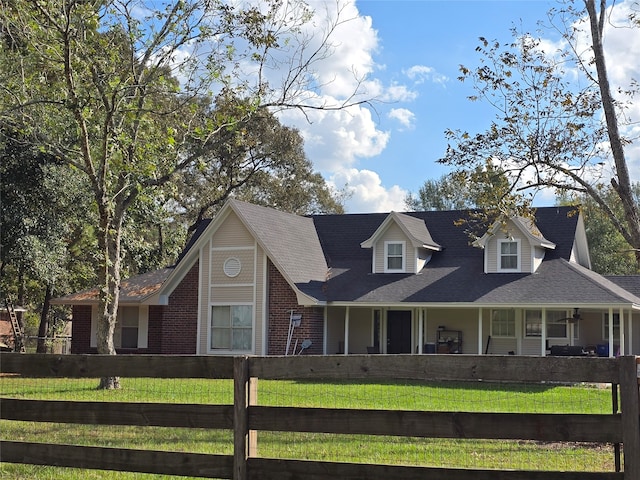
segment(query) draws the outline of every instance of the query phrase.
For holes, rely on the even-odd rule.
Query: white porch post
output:
[[[628,330],[629,345],[628,354],[630,355],[634,355],[633,350],[633,311],[632,308],[629,312]]]
[[[619,324],[620,330],[619,337],[620,335],[619,350],[620,356],[624,356],[625,354],[625,331],[624,312],[623,308],[620,308],[619,313]]]
[[[482,355],[483,353],[483,315],[482,308],[479,308],[478,311],[478,355]]]
[[[345,316],[344,341],[344,350],[343,354],[346,355],[348,354],[349,348],[349,306],[346,307]]]
[[[541,356],[544,357],[546,356],[546,308],[542,308],[541,313],[541,348]]]
[[[422,308],[419,308],[418,317],[419,317],[418,332],[418,354],[423,354],[424,336],[424,324],[423,313],[424,313]]]
[[[323,330],[323,355],[327,355],[327,350],[328,328],[328,307],[326,306],[324,307],[323,318],[324,323]]]
[[[610,306],[608,314],[608,331],[609,357],[612,358],[614,357],[614,353],[613,349],[614,345],[614,331],[613,324],[614,326],[613,315],[613,308]]]

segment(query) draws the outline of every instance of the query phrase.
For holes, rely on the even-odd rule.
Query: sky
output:
[[[345,207],[348,213],[406,211],[405,198],[408,193],[416,193],[426,180],[439,178],[449,171],[449,167],[436,163],[445,153],[447,143],[444,133],[446,129],[460,129],[475,133],[484,131],[496,113],[486,104],[467,100],[474,92],[470,84],[458,81],[460,64],[470,67],[478,65],[480,55],[475,51],[480,36],[505,42],[512,40],[511,27],[533,34],[539,32],[538,21],[546,19],[548,10],[559,5],[552,0],[341,0],[341,16],[350,19],[334,31],[333,54],[318,65],[318,83],[327,98],[342,98],[355,87],[353,72],[367,76],[362,86],[366,93],[377,99],[372,106],[355,106],[342,111],[312,112],[305,116],[295,110],[280,113],[281,122],[299,129],[305,140],[305,152],[315,167],[332,187],[348,191]],[[640,29],[614,29],[605,39],[605,52],[609,55],[611,80],[614,86],[633,77],[640,78]],[[309,2],[316,11],[315,27],[320,29],[327,10],[335,13],[336,0],[314,0]],[[640,150],[632,145],[627,152],[634,182],[640,179]],[[622,15],[633,0],[617,0],[616,7]],[[553,195],[537,196],[537,204],[553,205]],[[551,44],[560,41],[547,30],[542,37]]]

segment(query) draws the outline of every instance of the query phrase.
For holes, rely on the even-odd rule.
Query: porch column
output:
[[[544,357],[546,356],[546,308],[542,308],[541,313],[541,356]]]
[[[624,312],[623,308],[620,308],[619,313],[619,328],[620,326],[619,335],[619,352],[620,356],[625,356],[625,339]]]
[[[633,350],[633,311],[634,310],[630,309],[628,325],[629,350],[628,354],[630,355],[634,355]]]
[[[478,311],[478,355],[482,355],[483,353],[483,315],[482,308],[479,308]]]
[[[323,355],[327,355],[327,350],[328,328],[328,307],[326,306],[324,307],[323,316]]]
[[[423,354],[424,336],[424,312],[422,308],[419,308],[418,321],[419,322],[418,327],[418,354]]]
[[[614,326],[613,315],[613,308],[610,306],[608,314],[608,331],[609,357],[612,358],[614,357],[614,331],[613,324]]]
[[[349,310],[349,306],[346,307],[345,316],[344,337],[344,350],[343,354],[348,356],[349,346]]]

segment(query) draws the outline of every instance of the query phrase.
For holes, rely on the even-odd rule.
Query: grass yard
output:
[[[525,413],[611,413],[611,391],[608,387],[585,385],[536,385],[475,383],[440,383],[352,381],[333,382],[258,381],[258,405],[340,408]],[[443,467],[545,470],[614,471],[613,447],[608,445],[568,444],[544,444],[539,442],[458,440],[278,432],[260,432],[258,436],[258,455],[266,457],[391,464],[425,465]],[[94,401],[113,401],[232,404],[233,386],[231,380],[121,378],[123,389],[116,391],[97,391],[97,380],[24,378],[6,376],[0,378],[0,396],[19,398]],[[99,426],[0,421],[2,439],[206,453],[232,454],[232,431],[146,427]],[[7,464],[0,464],[0,478],[14,479],[154,479],[175,477]]]

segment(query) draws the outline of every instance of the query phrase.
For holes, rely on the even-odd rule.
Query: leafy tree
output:
[[[40,305],[37,352],[46,353],[45,337],[49,335],[49,322],[50,300],[55,291],[59,293],[93,280],[90,258],[87,254],[89,246],[95,248],[83,226],[91,220],[91,209],[87,202],[88,187],[78,173],[70,170],[48,155],[21,142],[19,134],[0,136],[0,155],[3,159],[0,174],[3,180],[0,189],[0,195],[2,199],[0,243],[2,247],[0,255],[0,290],[17,298],[21,305]]]
[[[508,191],[509,184],[505,174],[489,163],[484,167],[478,167],[472,171],[457,171],[447,174],[436,180],[427,180],[420,189],[417,197],[410,193],[405,200],[407,208],[413,210],[454,210],[489,207],[499,202],[501,195]]]
[[[109,0],[90,2],[83,0],[0,0],[0,32],[4,40],[0,54],[0,121],[7,125],[21,125],[23,136],[33,145],[86,176],[96,208],[100,291],[97,341],[98,353],[115,354],[113,339],[118,307],[123,254],[122,240],[128,215],[141,196],[152,197],[179,174],[206,162],[206,154],[230,127],[268,107],[299,108],[341,108],[365,101],[353,96],[335,105],[318,105],[314,94],[314,64],[331,53],[330,34],[344,20],[336,17],[316,43],[301,28],[311,20],[310,10],[302,1],[286,2],[272,0],[251,8],[216,0],[190,0],[145,4],[132,0]],[[248,101],[211,117],[211,94],[227,90]],[[267,74],[288,65],[281,84],[270,83]],[[111,377],[101,379],[102,388],[118,388],[119,379]]]
[[[569,205],[578,205],[584,217],[586,235],[589,246],[592,270],[604,275],[625,275],[638,273],[638,268],[633,251],[620,233],[591,197],[583,195],[572,198],[564,196],[560,198],[560,204]],[[616,194],[612,187],[603,187],[602,196],[615,204]],[[636,199],[640,198],[640,185],[633,184],[633,193]],[[617,214],[621,214],[622,207],[618,206]]]
[[[211,217],[231,194],[238,198],[255,203],[273,207],[296,214],[342,212],[343,208],[334,197],[320,174],[313,172],[312,165],[304,153],[302,137],[296,129],[282,125],[273,113],[263,109],[243,118],[223,129],[203,148],[198,163],[192,167],[182,171],[174,188],[175,199],[190,224],[189,231],[194,231],[203,218]],[[233,117],[248,108],[247,102],[227,94],[218,96],[212,116]]]
[[[571,1],[565,10],[553,10],[550,19],[563,21],[558,28],[569,46],[566,51],[547,54],[536,38],[513,31],[514,41],[506,45],[482,39],[477,51],[481,54],[481,65],[473,70],[462,66],[460,80],[472,80],[477,93],[471,100],[484,100],[496,108],[496,118],[485,132],[472,135],[459,129],[445,132],[450,143],[442,162],[463,170],[473,169],[489,161],[505,172],[510,180],[510,189],[493,208],[493,214],[530,214],[530,207],[536,191],[542,188],[552,188],[558,191],[587,195],[608,218],[636,254],[636,261],[640,263],[640,220],[637,203],[632,191],[624,147],[630,141],[623,138],[618,127],[624,105],[613,97],[607,76],[606,61],[602,44],[607,9],[605,0],[600,0],[598,12],[594,0],[584,0],[585,10],[575,9]],[[578,42],[585,18],[591,43],[590,55],[579,54]],[[582,75],[578,83],[566,73],[567,68],[576,68]],[[613,159],[613,172],[608,179],[603,167]],[[604,195],[607,180],[615,191],[615,196]]]

